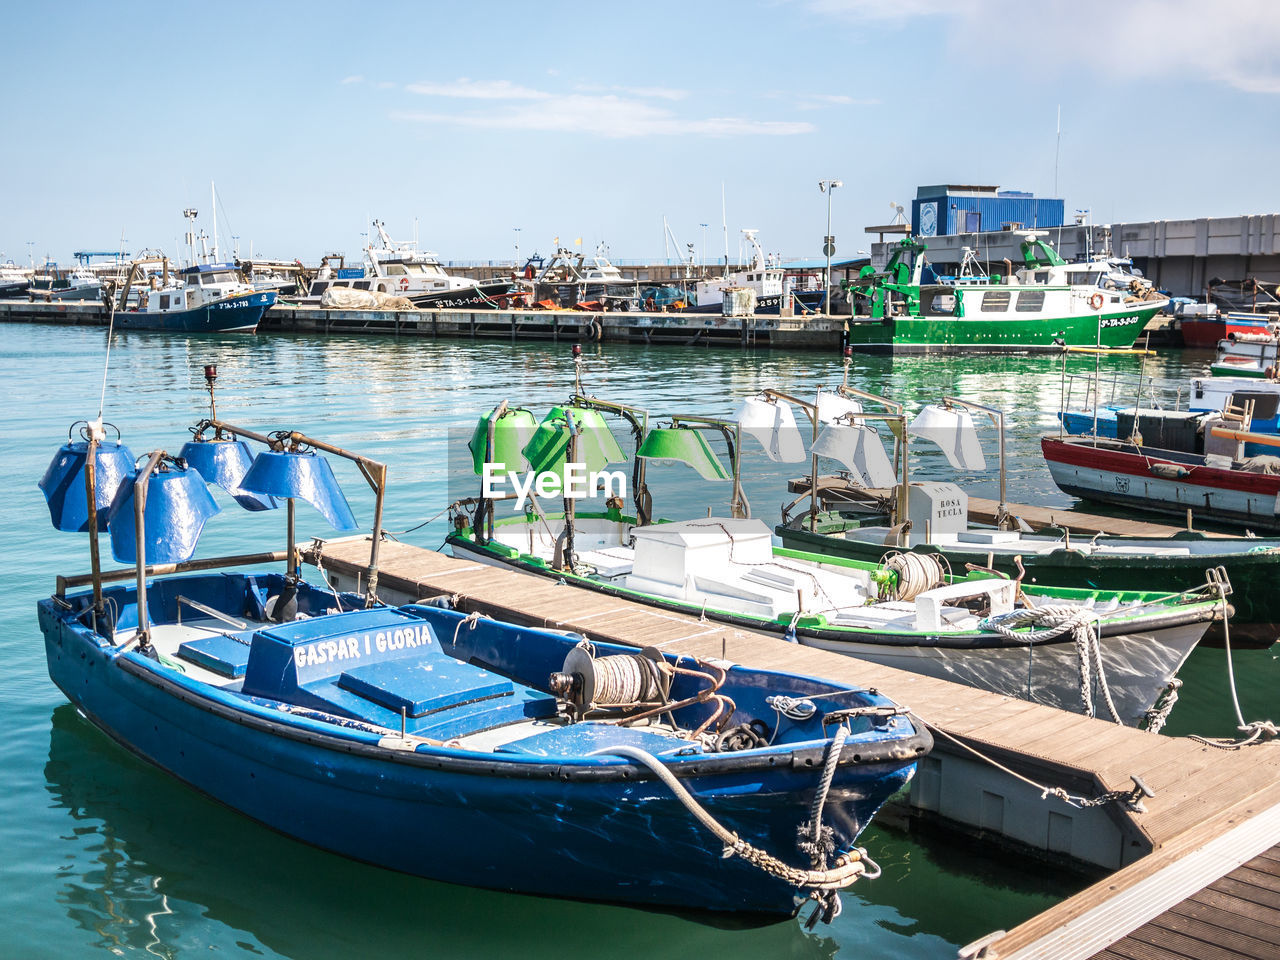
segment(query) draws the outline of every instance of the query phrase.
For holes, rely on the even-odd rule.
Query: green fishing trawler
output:
[[[1056,351],[1066,348],[1129,348],[1167,300],[1153,291],[1149,282],[1120,268],[1106,258],[1071,265],[1032,231],[1021,244],[1024,266],[1003,278],[996,276],[959,277],[954,283],[929,283],[925,278],[927,244],[911,236],[902,240],[883,271],[867,267],[847,286],[851,297],[858,294],[868,303],[869,315],[851,317],[847,322],[846,343],[854,349],[878,352],[909,353]]]

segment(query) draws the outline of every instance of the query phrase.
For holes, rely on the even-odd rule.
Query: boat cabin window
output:
[[[323,293],[330,285],[328,281],[317,281],[312,285],[312,289],[311,291],[312,295],[318,295]],[[86,503],[87,501],[87,495],[86,497]]]
[[[922,289],[920,295],[920,316],[954,316],[957,302],[956,295],[952,292],[936,289],[932,290]]]
[[[1071,285],[1094,285],[1100,278],[1101,274],[1096,271],[1071,271],[1067,273],[1067,283]]]
[[[364,290],[369,290],[371,286],[371,282],[367,280],[361,280],[359,281],[355,281],[352,285],[355,289]]]
[[[170,295],[166,294],[160,295],[159,304],[159,310],[167,310],[170,305]],[[86,502],[89,497],[86,496]]]
[[[405,276],[408,272],[404,264],[395,263],[386,265],[386,272],[388,276]]]
[[[981,307],[981,312],[1003,312],[1007,311],[1010,303],[1011,295],[1010,291],[989,291],[982,294]]]
[[[1032,279],[1034,283],[1048,283],[1050,276],[1049,271],[1045,270],[1040,271],[1036,271],[1033,275]]]
[[[1043,308],[1045,295],[1043,291],[1020,291],[1017,296],[1015,308],[1016,312],[1040,312]]]

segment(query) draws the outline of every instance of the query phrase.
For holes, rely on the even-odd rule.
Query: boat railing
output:
[[[150,565],[145,568],[145,576],[150,577],[252,565],[273,563],[285,560],[288,555],[287,551],[270,551],[258,553],[196,559],[177,563]],[[65,598],[66,591],[91,584],[94,578],[92,572],[69,576],[59,575],[56,580],[55,597]],[[119,582],[136,578],[137,572],[134,567],[103,571],[99,575],[100,582]]]
[[[1126,374],[1113,372],[1110,377],[1099,377],[1096,373],[1080,374],[1066,374],[1066,389],[1064,393],[1063,412],[1074,409],[1091,410],[1117,405],[1132,406],[1143,404],[1158,410],[1178,411],[1185,409],[1190,396],[1185,394],[1182,386],[1171,387],[1153,376]],[[1078,392],[1080,403],[1076,405]]]

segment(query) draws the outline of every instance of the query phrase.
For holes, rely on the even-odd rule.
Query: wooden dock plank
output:
[[[638,646],[659,642],[669,651],[728,659],[753,666],[795,671],[873,687],[914,709],[944,731],[1047,783],[1125,788],[1131,773],[1141,775],[1156,792],[1143,814],[1110,807],[1112,816],[1130,823],[1130,837],[1145,836],[1153,852],[1078,895],[1015,928],[993,946],[1001,958],[1088,957],[1073,949],[1061,950],[1064,928],[1199,855],[1200,848],[1280,814],[1280,744],[1266,744],[1235,752],[1211,750],[1189,740],[1157,736],[944,681],[905,672],[764,635],[509,571],[390,543],[382,558],[384,584],[460,595],[460,607]],[[1201,878],[1177,900],[1156,908],[1092,949],[1094,955],[1112,960],[1145,960],[1183,956],[1205,960],[1280,957],[1280,850],[1259,847]],[[353,541],[324,547],[325,569],[343,569],[351,577],[368,562],[368,542]]]

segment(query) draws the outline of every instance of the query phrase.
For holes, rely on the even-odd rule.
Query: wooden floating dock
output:
[[[1071,534],[1089,537],[1099,534],[1106,535],[1158,538],[1170,536],[1188,530],[1186,526],[1087,513],[1066,507],[1044,507],[1027,504],[1006,503],[1010,515],[1022,520],[1035,532],[1049,528],[1067,529]],[[825,508],[837,508],[841,503],[857,505],[888,504],[892,502],[893,489],[851,487],[847,479],[833,476],[819,476],[817,493]],[[968,518],[970,523],[994,525],[999,514],[999,501],[968,496]],[[788,492],[807,496],[810,488],[809,477],[788,480]],[[1232,534],[1201,531],[1206,537],[1228,537]],[[792,514],[797,515],[808,509],[806,503],[798,503]]]
[[[406,602],[448,594],[460,609],[528,625],[575,631],[595,639],[814,675],[875,688],[908,707],[940,731],[933,754],[921,761],[910,791],[909,814],[1040,857],[1106,869],[1110,876],[1009,932],[998,932],[966,955],[987,960],[1153,960],[1162,956],[1218,960],[1280,958],[1280,743],[1259,744],[1236,752],[1215,749],[1189,739],[1157,735],[792,643],[766,635],[399,543],[382,544],[379,595],[388,602]],[[368,559],[368,538],[313,542],[305,559],[319,566],[337,589],[359,589]],[[1138,810],[1116,803],[1081,810],[978,760],[957,742],[981,751],[1020,775],[1088,797],[1129,788],[1135,774],[1155,793]]]
[[[620,342],[677,345],[838,349],[843,337],[844,317],[824,315],[725,317],[712,314],[632,312],[592,312],[572,310],[490,310],[468,311],[436,309],[386,310],[337,310],[279,304],[268,310],[258,328],[261,333],[375,334],[435,338],[522,341]],[[25,300],[0,300],[0,321],[106,326],[109,311],[99,301],[29,302]]]

